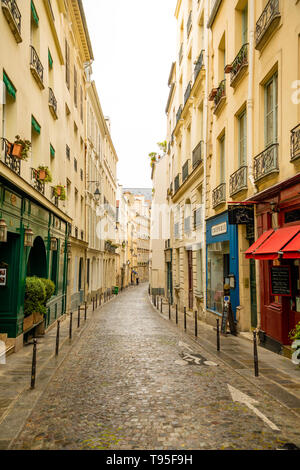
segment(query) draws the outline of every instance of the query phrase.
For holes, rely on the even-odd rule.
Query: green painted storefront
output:
[[[0,178],[0,218],[5,220],[7,227],[7,242],[0,242],[0,266],[6,270],[6,284],[0,287],[0,333],[7,333],[9,338],[15,338],[23,333],[25,282],[27,276],[36,276],[52,279],[56,286],[56,290],[47,307],[47,314],[44,322],[46,328],[66,311],[67,242],[68,234],[68,224],[53,213],[40,205],[27,194],[25,194]],[[33,232],[33,247],[24,247],[24,233],[29,227]],[[50,237],[57,238],[57,251],[51,251]]]

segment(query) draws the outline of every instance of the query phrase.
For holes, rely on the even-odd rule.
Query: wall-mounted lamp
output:
[[[0,219],[0,242],[7,242],[7,225],[4,219]]]
[[[26,230],[25,228],[24,241],[24,246],[27,247],[32,247],[33,245],[33,239],[34,235],[33,231],[29,228],[27,228]]]
[[[95,197],[96,201],[99,201],[100,199],[101,193],[99,189],[99,187],[100,183],[97,181],[87,181],[87,183],[95,183],[96,185],[96,189],[94,193],[94,199]]]

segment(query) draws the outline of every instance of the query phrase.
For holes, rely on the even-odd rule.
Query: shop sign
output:
[[[212,236],[216,236],[227,233],[227,222],[222,222],[224,223],[221,223],[212,227],[211,230],[211,234]]]
[[[5,268],[0,268],[0,286],[6,286],[7,274],[7,269]]]
[[[229,205],[228,208],[228,214],[229,224],[234,225],[245,224],[243,225],[254,224],[254,210],[253,205],[247,205],[243,204],[245,205]]]
[[[271,294],[279,296],[291,296],[291,275],[290,266],[272,266],[270,271],[271,283]]]

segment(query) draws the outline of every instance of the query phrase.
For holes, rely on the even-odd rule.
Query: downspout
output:
[[[254,132],[253,128],[254,124],[253,101],[254,99],[253,95],[254,83],[254,58],[255,50],[254,46],[255,36],[255,4],[254,0],[249,0],[248,7],[250,28],[249,29],[249,49],[248,53],[249,61],[248,97],[247,102],[247,128],[248,140],[248,177],[255,194],[257,191],[253,174],[253,146]],[[260,292],[260,262],[256,260],[255,262],[256,282],[256,292],[257,314],[257,330],[260,330],[261,326]],[[257,224],[255,222],[255,240],[258,236],[257,231]],[[256,219],[256,205],[254,205],[254,222]]]

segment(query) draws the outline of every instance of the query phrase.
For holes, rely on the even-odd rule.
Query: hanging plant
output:
[[[59,198],[61,200],[66,200],[66,190],[64,185],[58,184],[60,185],[56,185],[53,189],[54,193],[54,196]]]
[[[29,156],[29,151],[31,147],[31,143],[30,141],[25,139],[21,139],[19,135],[17,135],[16,134],[14,143],[12,144],[11,155],[12,156],[18,158],[22,160],[27,160]]]
[[[36,179],[45,183],[49,183],[52,182],[52,176],[48,166],[46,166],[40,165],[37,170],[36,177]]]

